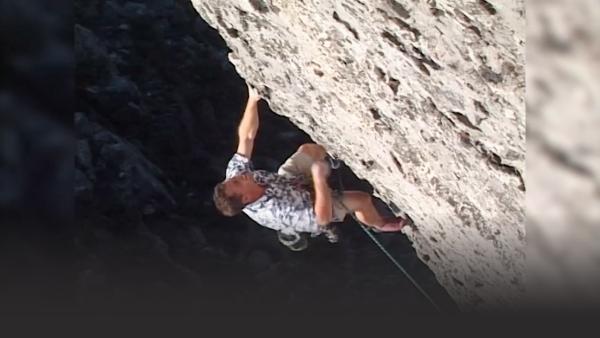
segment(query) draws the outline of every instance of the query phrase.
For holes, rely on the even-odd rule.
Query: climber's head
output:
[[[215,186],[213,198],[216,207],[223,215],[230,216],[234,216],[240,213],[245,206],[252,201],[256,189],[256,184],[250,174],[243,174],[231,178],[220,183]]]

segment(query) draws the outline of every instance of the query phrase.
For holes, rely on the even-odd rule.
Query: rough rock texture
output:
[[[523,290],[524,242],[524,171],[525,139],[524,78],[524,5],[522,1],[371,1],[193,0],[194,7],[209,24],[218,29],[233,52],[230,57],[240,75],[257,86],[274,111],[287,117],[374,186],[378,197],[409,214],[417,226],[405,230],[420,256],[432,269],[439,280],[464,309],[513,306]]]

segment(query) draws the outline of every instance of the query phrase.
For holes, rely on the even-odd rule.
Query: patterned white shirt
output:
[[[248,172],[251,173],[256,183],[266,188],[264,195],[254,202],[246,206],[242,211],[258,224],[288,234],[306,232],[315,235],[320,234],[324,231],[317,224],[310,192],[305,184],[306,178],[302,175],[292,177],[284,176],[263,170],[254,170],[251,160],[237,153],[229,161],[226,171],[226,179]]]

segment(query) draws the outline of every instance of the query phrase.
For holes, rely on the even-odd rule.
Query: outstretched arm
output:
[[[239,142],[237,152],[250,160],[254,145],[254,140],[258,130],[259,125],[258,108],[258,102],[260,101],[260,97],[255,89],[248,85],[248,91],[249,95],[245,110],[241,121],[238,127],[238,132]]]

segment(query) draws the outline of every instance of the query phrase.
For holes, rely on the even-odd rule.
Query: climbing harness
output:
[[[365,225],[360,221],[356,217],[353,212],[344,206],[347,211],[352,217],[361,227],[363,231],[367,234],[376,245],[389,259],[409,280],[416,288],[432,305],[436,309],[438,313],[442,313],[441,309],[433,300],[428,294],[412,277],[402,266],[381,243]],[[332,169],[336,169],[340,167],[340,161],[333,158],[328,155],[327,158]],[[338,182],[338,187],[340,191],[344,191],[343,183],[340,174],[336,170],[336,174]]]

